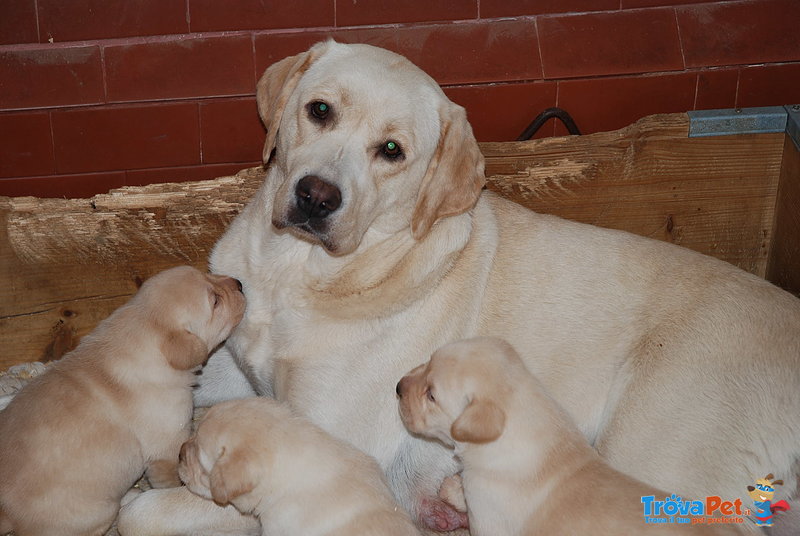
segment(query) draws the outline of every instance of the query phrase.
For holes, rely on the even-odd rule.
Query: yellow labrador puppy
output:
[[[79,346],[20,391],[0,416],[0,534],[13,529],[17,536],[82,536],[103,534],[116,517],[124,493],[145,473],[153,487],[180,486],[177,470],[179,447],[189,437],[192,408],[192,385],[196,380],[194,370],[205,362],[210,351],[226,339],[243,316],[245,305],[239,282],[231,278],[204,274],[189,266],[169,269],[148,279],[134,297],[83,338]]]
[[[472,536],[548,535],[553,536],[638,534],[652,530],[657,534],[740,535],[734,525],[646,524],[642,506],[642,497],[663,498],[669,495],[611,468],[590,446],[566,413],[546,392],[541,384],[526,368],[519,356],[507,342],[492,338],[475,338],[446,345],[433,354],[430,361],[414,369],[396,385],[401,418],[410,432],[451,445],[463,464],[462,479]]]
[[[419,535],[407,513],[398,506],[387,486],[381,469],[373,459],[345,443],[335,439],[303,418],[293,415],[288,407],[266,398],[250,398],[220,404],[210,409],[200,424],[196,433],[181,449],[180,475],[190,491],[220,505],[233,504],[241,513],[254,515],[260,519],[263,536],[290,536],[301,534],[305,536],[362,535],[408,536]]]
[[[253,394],[274,396],[333,435],[344,438],[379,461],[397,498],[422,525],[443,530],[464,525],[462,518],[437,496],[443,480],[458,471],[452,453],[436,442],[411,437],[397,415],[394,388],[399,378],[445,343],[481,334],[508,339],[589,441],[612,466],[642,480],[686,496],[734,496],[755,479],[772,472],[795,494],[800,452],[800,299],[728,264],[670,244],[537,214],[484,190],[484,162],[463,109],[447,99],[435,81],[403,57],[375,47],[324,42],[269,67],[258,84],[257,102],[268,131],[265,147],[266,182],[217,243],[210,261],[214,270],[240,278],[248,292],[248,309],[241,326],[205,368],[195,400],[202,405]],[[175,515],[160,515],[162,495],[144,493],[132,503],[129,513],[169,531],[200,534],[214,516],[186,514],[193,524],[176,526]],[[664,428],[681,430],[665,437]]]

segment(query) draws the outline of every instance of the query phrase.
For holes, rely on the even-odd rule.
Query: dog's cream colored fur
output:
[[[190,491],[221,505],[232,504],[243,513],[255,515],[261,521],[263,536],[275,536],[303,534],[307,536],[362,535],[410,536],[419,534],[406,512],[399,507],[388,488],[382,471],[373,459],[349,445],[332,437],[305,419],[292,414],[288,407],[262,397],[253,397],[248,399],[225,402],[211,408],[200,424],[196,433],[182,448],[179,472]]]
[[[707,524],[688,527],[680,524],[646,525],[640,498],[651,495],[661,499],[669,495],[613,469],[594,451],[563,409],[548,395],[539,381],[530,374],[514,349],[504,340],[491,338],[475,338],[448,344],[436,351],[429,362],[414,369],[398,383],[401,420],[412,433],[438,440],[453,447],[463,464],[462,479],[472,534],[476,536],[507,536],[543,534],[551,536],[586,534],[620,535],[648,533],[665,534],[732,535],[741,533],[735,525]]]
[[[82,340],[78,347],[25,387],[0,414],[0,533],[13,529],[18,536],[82,536],[103,534],[115,519],[123,494],[145,473],[153,487],[179,486],[177,467],[179,447],[188,437],[192,408],[191,387],[196,378],[193,371],[205,361],[209,353],[225,339],[244,313],[244,297],[232,278],[203,274],[189,266],[170,269],[147,280],[137,294]]]
[[[379,460],[399,501],[417,515],[424,498],[435,497],[442,480],[458,470],[451,454],[441,444],[410,437],[397,416],[394,385],[404,373],[446,343],[479,334],[507,339],[609,464],[657,487],[688,496],[740,496],[748,483],[770,472],[783,479],[790,494],[796,492],[796,464],[800,450],[800,301],[787,293],[728,264],[673,245],[534,213],[489,192],[480,193],[484,164],[463,110],[448,100],[432,79],[400,56],[374,47],[327,42],[269,67],[259,84],[258,103],[269,132],[264,154],[272,155],[265,183],[217,244],[211,259],[212,267],[242,279],[249,302],[245,319],[224,348],[209,359],[196,400],[203,404],[255,392],[284,401],[327,431],[348,440]],[[304,175],[318,175],[340,188],[343,200],[323,236],[286,225],[294,188]],[[332,105],[334,121],[322,126],[309,118],[309,105],[317,99]],[[130,513],[145,519],[162,500],[146,493],[131,504]],[[399,142],[406,156],[400,161],[383,159],[378,150],[389,139]],[[209,516],[198,515],[191,528],[196,535]]]

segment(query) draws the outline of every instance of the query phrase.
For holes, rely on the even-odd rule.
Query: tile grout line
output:
[[[99,46],[100,56],[100,64],[102,81],[103,95],[105,102],[100,104],[108,105],[110,102],[109,94],[108,90],[107,73],[105,57],[105,46]]]
[[[542,41],[540,32],[538,26],[538,17],[535,17],[533,23],[534,21],[534,28],[536,35],[538,54],[539,54],[540,66],[541,79],[546,81],[545,67],[543,59],[542,48]]]
[[[541,17],[550,18],[582,16],[597,14],[617,14],[621,11],[627,12],[670,9],[677,10],[679,7],[661,6],[646,6],[624,9],[620,0],[620,8],[602,10],[519,15],[512,16],[457,20],[449,21],[425,21],[410,23],[392,23],[355,25],[339,27],[335,15],[334,26],[324,26],[304,28],[274,28],[256,31],[260,33],[271,34],[299,33],[340,29],[376,29],[409,28],[426,26],[445,25],[456,23],[485,22],[528,19]],[[191,26],[188,33],[177,33],[104,39],[89,39],[61,42],[48,44],[74,47],[91,45],[98,41],[118,41],[124,44],[136,44],[140,42],[145,42],[174,39],[181,40],[190,37],[219,37],[240,34],[253,30],[223,30],[200,32],[191,32]],[[46,43],[19,43],[8,45],[0,45],[0,48],[31,47]],[[721,5],[733,5],[751,3],[752,0],[725,0]],[[186,0],[187,10],[187,23],[190,24],[189,0]],[[713,3],[709,1],[704,1],[699,4]],[[334,13],[336,16],[336,6],[334,2]],[[37,28],[40,22],[37,15]]]
[[[39,12],[39,0],[34,0],[34,6],[36,23],[37,39],[40,43],[41,41],[41,28]]]
[[[202,119],[202,115],[200,109],[201,105],[199,101],[195,101],[196,108],[197,112],[198,130],[198,137],[199,159],[199,164],[201,165],[205,164],[204,160],[203,149],[203,140]]]
[[[686,61],[683,41],[680,26],[680,22],[678,17],[677,8],[673,8],[674,17],[676,24],[676,28],[681,55],[683,66],[684,72],[687,68],[687,64]]]
[[[57,159],[55,138],[54,127],[53,110],[51,110],[47,112],[48,114],[48,118],[50,130],[51,142],[51,148],[53,156],[53,175],[58,174],[59,172],[58,159]]]

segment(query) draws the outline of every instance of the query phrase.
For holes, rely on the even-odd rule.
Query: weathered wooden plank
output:
[[[719,257],[760,275],[765,273],[783,145],[782,134],[695,139],[687,139],[688,120],[684,113],[650,117],[617,132],[522,142],[481,144],[487,160],[488,187],[535,210],[671,241]],[[57,358],[70,348],[101,319],[130,296],[143,279],[168,266],[185,263],[204,268],[210,248],[264,179],[262,169],[251,169],[234,176],[208,181],[121,189],[86,200],[62,200],[0,197],[0,337],[6,350],[0,357],[0,370],[19,362]]]
[[[557,214],[566,218],[673,242],[722,259],[763,277],[766,271],[767,247],[771,240],[774,205],[781,165],[783,134],[742,135],[707,138],[687,138],[688,120],[683,113],[661,116],[652,116],[619,131],[572,138],[553,138],[527,145],[512,143],[486,144],[488,187],[536,211]]]
[[[119,190],[89,199],[0,198],[0,279],[0,337],[6,350],[0,357],[0,370],[18,362],[56,359],[76,345],[78,340],[114,309],[126,301],[147,277],[165,268],[179,264],[189,264],[204,268],[211,247],[261,182],[264,176],[256,170],[247,170],[236,176],[194,183],[157,185]]]

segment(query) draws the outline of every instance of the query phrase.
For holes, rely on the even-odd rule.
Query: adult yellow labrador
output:
[[[401,56],[375,47],[327,42],[270,66],[258,84],[257,101],[268,132],[264,152],[268,167],[266,182],[215,247],[211,268],[242,280],[248,300],[246,316],[223,350],[211,357],[196,400],[203,404],[255,392],[285,401],[320,426],[374,456],[386,472],[396,497],[426,526],[449,530],[465,520],[436,496],[443,479],[459,470],[451,452],[441,444],[408,435],[398,415],[394,386],[405,373],[447,342],[481,334],[507,339],[610,465],[654,486],[689,497],[740,497],[755,478],[771,472],[784,480],[791,496],[796,492],[800,431],[800,300],[728,264],[673,245],[537,214],[484,190],[483,159],[463,109],[447,99],[434,80]],[[163,508],[163,497],[145,494],[130,505],[126,514],[175,525],[177,516]],[[189,533],[200,534],[210,515],[186,515]]]

